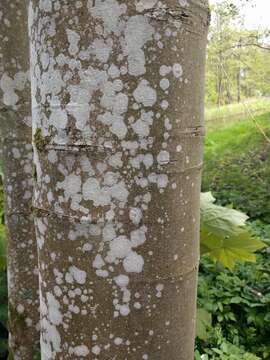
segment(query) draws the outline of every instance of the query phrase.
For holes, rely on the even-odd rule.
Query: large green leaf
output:
[[[254,262],[256,259],[254,252],[265,247],[265,244],[261,241],[253,237],[246,225],[246,221],[248,218],[244,213],[230,208],[219,206],[214,204],[215,200],[211,193],[201,193],[201,203],[200,207],[201,213],[201,254],[209,254],[215,261],[219,261],[226,267],[232,269],[234,266],[236,261],[249,261]]]

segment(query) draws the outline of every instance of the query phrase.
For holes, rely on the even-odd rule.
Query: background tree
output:
[[[269,96],[270,91],[269,84],[269,52],[270,48],[269,43],[269,32],[262,30],[249,30],[245,28],[244,19],[239,9],[227,1],[223,1],[212,7],[212,20],[209,34],[208,51],[206,71],[206,105],[216,104],[219,106],[235,102],[239,102],[243,99],[258,96]]]
[[[1,107],[0,111],[1,121],[1,132],[5,198],[5,214],[8,244],[8,255],[9,329],[10,334],[9,343],[11,355],[15,359],[33,359],[39,343],[39,310],[37,256],[35,234],[33,218],[31,214],[32,184],[31,110],[30,99],[29,64],[26,6],[24,1],[16,1],[2,0],[0,6],[1,20],[0,24],[1,62],[1,76],[0,87]]]
[[[35,162],[37,178],[35,190],[35,209],[40,263],[42,359],[127,359],[164,359],[193,360],[197,268],[199,259],[198,251],[200,174],[202,168],[204,61],[208,20],[207,1],[169,0],[166,5],[154,0],[127,1],[101,0],[82,2],[57,2],[33,0],[29,11],[31,42],[32,104]]]

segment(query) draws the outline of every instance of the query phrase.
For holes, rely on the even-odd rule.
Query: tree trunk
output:
[[[239,69],[237,71],[237,102],[240,103],[241,101],[241,69],[239,66]]]
[[[222,75],[219,75],[218,77],[217,94],[218,94],[217,99],[217,105],[219,108],[222,104],[222,101],[223,87],[222,88],[223,79]]]
[[[237,47],[239,48],[239,52],[237,56],[238,64],[239,64],[237,70],[237,102],[240,103],[241,101],[241,52],[242,44],[242,40],[240,37],[239,42]]]
[[[226,81],[226,95],[225,104],[231,104],[233,102],[233,98],[230,89],[231,91],[230,86],[230,81],[229,76]]]
[[[32,360],[39,347],[39,307],[37,250],[33,217],[31,213],[31,203],[33,191],[32,172],[31,119],[29,68],[29,54],[27,24],[27,10],[24,1],[17,2],[8,0],[1,0],[0,7],[1,18],[0,29],[1,74],[0,89],[1,107],[0,111],[1,121],[1,138],[4,180],[5,208],[5,215],[8,243],[8,281],[9,303],[9,347],[14,359],[21,360]]]
[[[204,78],[204,64],[208,18],[207,1],[168,0],[165,6],[154,0],[127,1],[105,0],[66,2],[56,2],[32,0],[29,10],[31,46],[32,100],[34,146],[36,173],[35,210],[40,266],[42,347],[42,359],[152,359],[193,360],[197,273],[199,257],[199,199],[202,161]]]
[[[219,48],[217,56],[218,63],[217,66],[217,104],[219,108],[223,103],[224,102],[223,95],[224,69],[223,70],[224,62],[222,50],[223,36],[222,19],[220,15],[221,14],[216,14],[217,16],[217,20],[216,18],[217,24],[218,40]]]

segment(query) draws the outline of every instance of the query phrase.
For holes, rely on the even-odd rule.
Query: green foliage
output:
[[[219,348],[212,348],[210,352],[207,354],[200,355],[199,351],[196,351],[195,356],[195,360],[228,360],[258,360],[262,359],[253,354],[245,352],[245,351],[229,343],[228,343],[223,339],[222,338],[221,343]]]
[[[221,263],[228,268],[233,269],[236,261],[250,261],[255,262],[256,258],[254,252],[265,247],[265,245],[262,241],[255,239],[250,230],[246,225],[247,216],[243,213],[230,208],[219,206],[214,204],[215,200],[210,192],[201,194],[201,203],[200,207],[201,217],[201,234],[200,238],[201,244],[201,254],[209,254],[211,258]]]
[[[0,225],[0,271],[2,271],[6,269],[6,246],[5,233],[4,226],[2,225]]]
[[[41,353],[38,351],[34,354],[33,359],[34,360],[41,360]]]
[[[8,357],[7,360],[14,360],[14,356],[12,351],[9,349]]]
[[[233,272],[225,269],[218,263],[213,263],[208,256],[204,256],[201,261],[198,291],[198,299],[199,317],[201,316],[203,308],[203,319],[207,319],[206,311],[209,319],[211,315],[211,327],[208,321],[204,321],[205,329],[199,331],[196,344],[196,347],[199,354],[206,354],[205,359],[243,360],[270,359],[270,292],[270,257],[266,250],[258,255],[258,260],[256,264],[248,263],[237,263]]]
[[[259,238],[266,244],[269,246],[270,244],[270,224],[266,224],[259,220],[257,220],[255,221],[249,222],[248,225],[251,229],[253,233],[254,234]]]
[[[243,211],[253,220],[260,220],[265,223],[269,222],[270,216],[270,146],[251,120],[247,120],[224,127],[218,130],[208,132],[205,147],[205,163],[203,177],[203,191],[211,191],[220,205],[232,204],[234,208]],[[256,117],[256,121],[270,136],[269,123],[270,113]]]

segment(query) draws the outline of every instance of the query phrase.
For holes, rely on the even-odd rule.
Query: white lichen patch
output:
[[[142,11],[147,10],[151,9],[157,4],[158,0],[140,0],[136,2],[136,10],[139,12],[144,12]]]
[[[172,68],[173,74],[175,77],[176,78],[181,78],[183,74],[183,70],[181,64],[177,63],[175,63]]]
[[[41,348],[42,356],[46,359],[55,359],[57,353],[61,351],[61,339],[58,329],[57,331],[57,326],[61,324],[63,319],[62,315],[60,311],[60,303],[52,294],[48,293],[46,295],[46,301],[41,293],[41,303],[40,307],[41,317],[41,325],[43,330],[44,330],[41,334]]]
[[[131,208],[129,212],[129,217],[133,224],[138,225],[140,224],[142,217],[142,213],[141,209],[137,208]]]
[[[163,150],[161,151],[160,151],[157,157],[157,160],[160,165],[168,164],[170,160],[170,155],[168,151]]]
[[[63,189],[64,191],[65,196],[66,200],[70,200],[71,202],[71,208],[75,210],[79,209],[80,205],[79,204],[81,200],[82,196],[81,195],[81,185],[82,187],[80,175],[78,176],[74,174],[71,174],[67,176],[63,182],[58,182],[57,187],[59,189]]]
[[[130,239],[132,246],[133,247],[135,248],[143,244],[146,240],[146,232],[147,230],[145,226],[142,227],[136,230],[133,230],[130,235]]]
[[[85,345],[79,345],[77,346],[69,349],[69,350],[70,355],[73,355],[82,357],[86,357],[90,352],[87,346]]]
[[[25,310],[24,306],[21,304],[17,305],[17,309],[16,307],[18,313],[21,314],[23,314]]]
[[[123,262],[123,264],[124,268],[127,273],[140,273],[143,271],[144,261],[143,257],[135,252],[133,251],[128,253]]]
[[[169,80],[167,78],[163,78],[160,82],[160,85],[161,89],[165,91],[166,90],[169,88],[170,84]]]
[[[123,48],[124,53],[128,58],[128,70],[130,75],[134,76],[138,76],[142,75],[146,72],[145,65],[145,57],[144,53],[143,48],[147,42],[151,40],[154,33],[154,28],[149,24],[149,20],[145,17],[140,15],[130,17],[126,24],[125,33],[125,42]]]
[[[118,276],[114,278],[115,283],[121,288],[126,288],[128,286],[129,282],[129,277],[125,275],[118,275]]]
[[[187,6],[188,6],[188,0],[178,0],[179,4],[184,7]]]
[[[76,283],[77,282],[79,284],[85,284],[87,275],[85,271],[81,270],[75,266],[71,266],[69,269],[69,272]]]
[[[98,0],[88,0],[88,9],[92,16],[95,18],[102,20],[105,34],[115,33],[118,34],[119,30],[119,23],[121,15],[125,14],[127,9],[125,4],[120,4],[115,0],[104,0],[106,1]]]
[[[101,350],[101,349],[98,345],[94,345],[96,346],[93,346],[91,350],[93,354],[98,355],[100,354]]]
[[[68,29],[66,29],[67,39],[68,37],[69,46],[68,50],[71,56],[73,56],[77,54],[79,50],[78,44],[80,40],[80,35],[76,32],[72,30]]]
[[[162,292],[164,289],[164,285],[162,284],[157,284],[156,287],[156,292],[157,290],[156,297],[160,298],[161,296],[162,298]]]
[[[9,76],[9,74],[5,72],[2,76],[0,82],[0,87],[3,93],[3,103],[8,106],[15,108],[19,100],[20,99],[18,93],[17,95],[17,91],[23,91],[25,87],[28,83],[29,77],[29,72],[26,72],[18,71],[13,78]]]
[[[133,95],[137,103],[142,104],[146,107],[151,107],[156,103],[157,99],[157,95],[156,90],[152,88],[147,80],[141,80],[137,87],[133,93]]]

